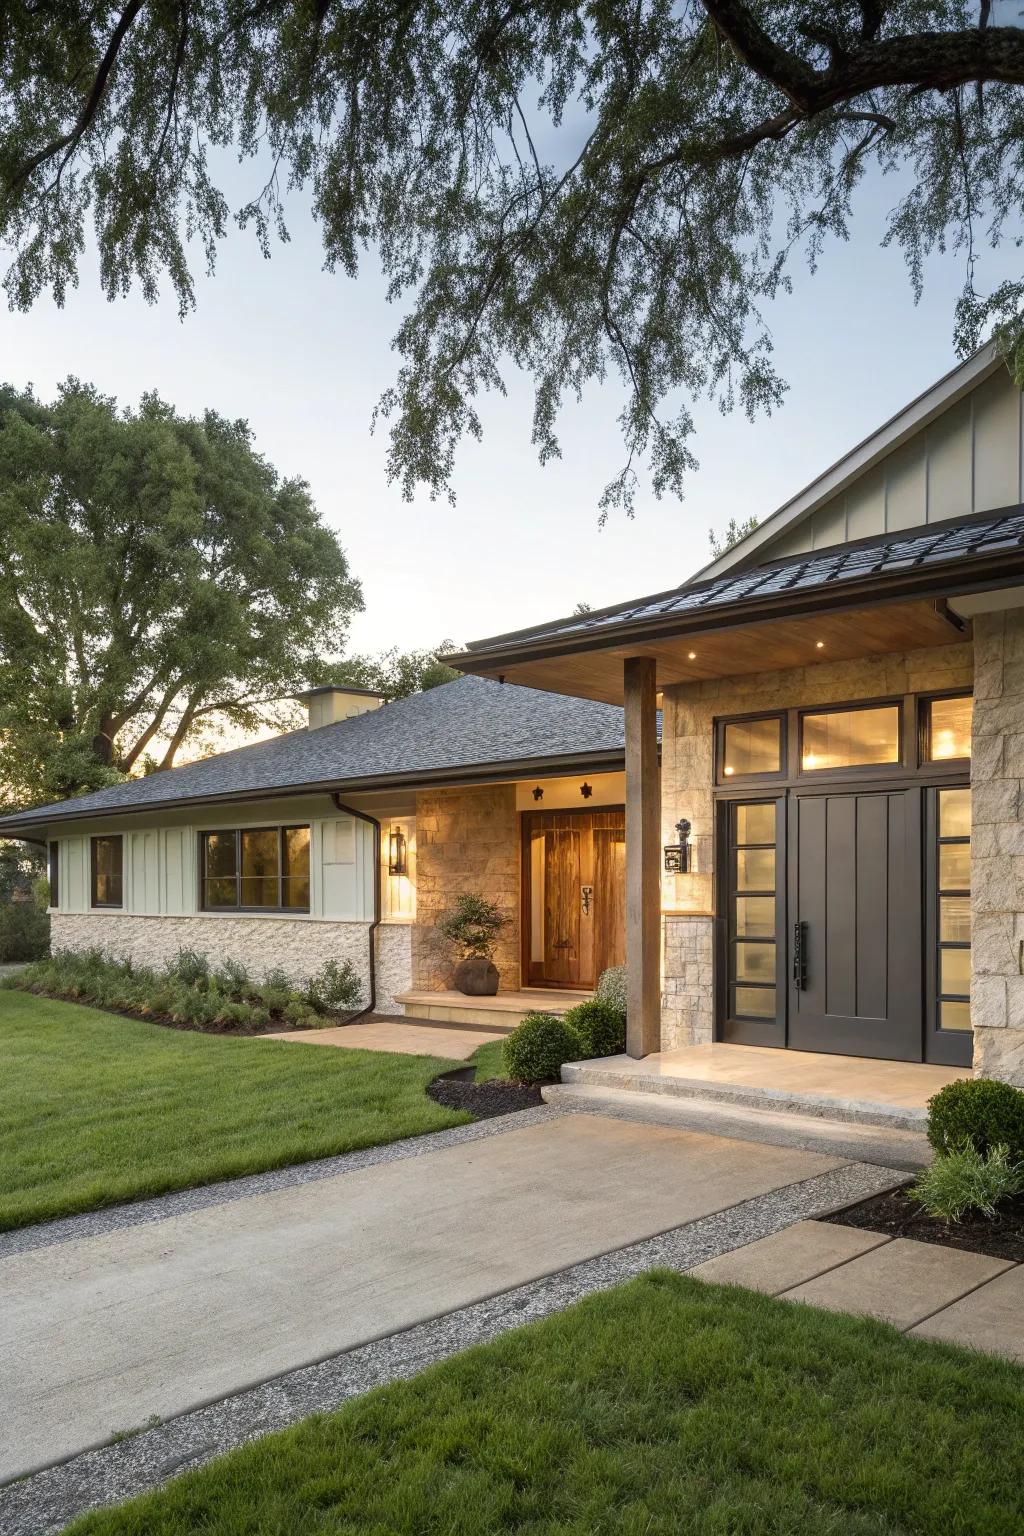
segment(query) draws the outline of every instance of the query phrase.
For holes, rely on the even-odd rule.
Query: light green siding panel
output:
[[[980,512],[1017,504],[1020,499],[1020,393],[1005,373],[1000,371],[974,391],[974,510]]]
[[[321,862],[322,916],[340,920],[369,920],[373,914],[373,828],[355,818],[343,815],[336,815],[321,822],[322,858]]]
[[[161,883],[162,891],[162,911],[168,915],[189,915],[196,910],[197,865],[198,855],[196,834],[191,827],[176,826],[161,829],[162,859]]]
[[[886,532],[918,526],[926,522],[926,479],[925,438],[920,436],[913,439],[891,455],[886,462]]]
[[[133,914],[154,915],[160,913],[160,880],[159,835],[156,830],[140,832],[126,834],[128,887],[126,893],[126,909]]]
[[[60,910],[71,912],[86,912],[89,906],[89,842],[87,838],[80,836],[60,839],[63,858],[63,866],[60,871]]]
[[[812,547],[811,540],[811,530],[808,523],[804,523],[788,532],[769,545],[765,554],[764,559],[774,559],[809,551]]]
[[[969,397],[950,408],[927,431],[928,472],[928,521],[933,522],[964,516],[973,509],[972,463],[972,403]]]
[[[814,549],[833,546],[845,542],[847,536],[846,529],[846,513],[845,498],[841,497],[820,509],[812,518],[812,544]]]

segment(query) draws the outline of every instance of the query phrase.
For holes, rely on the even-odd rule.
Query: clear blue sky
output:
[[[508,396],[484,402],[484,441],[464,443],[457,458],[456,507],[421,496],[411,506],[385,481],[385,435],[370,436],[371,409],[396,368],[389,342],[397,321],[370,257],[358,281],[323,272],[318,232],[300,200],[291,204],[291,241],[264,261],[251,234],[233,231],[221,251],[216,275],[197,279],[197,308],[181,322],[171,293],[152,308],[136,295],[110,305],[101,295],[91,256],[63,312],[44,300],[28,315],[0,312],[0,374],[49,396],[59,380],[73,373],[127,403],[153,387],[184,413],[207,407],[250,420],[258,447],[283,473],[304,475],[326,520],[336,529],[364,586],[367,610],[352,626],[353,649],[428,646],[446,637],[461,642],[562,615],[583,599],[596,607],[674,585],[708,560],[708,529],[753,514],[764,516],[953,364],[952,319],[963,267],[953,256],[932,262],[924,301],[915,308],[901,254],[879,248],[884,214],[897,192],[891,183],[875,182],[863,188],[855,241],[830,245],[817,276],[800,275],[794,295],[780,300],[771,313],[778,365],[792,388],[777,416],[751,424],[739,413],[723,419],[712,405],[697,409],[699,467],[682,505],[641,493],[633,522],[616,516],[599,532],[596,505],[601,489],[620,464],[617,386],[610,382],[565,411],[561,425],[563,460],[541,469],[530,445],[531,394],[526,382],[511,378]],[[982,283],[1009,269],[1010,256],[981,262]]]

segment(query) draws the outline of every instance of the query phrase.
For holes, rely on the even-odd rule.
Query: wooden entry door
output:
[[[527,812],[523,814],[523,902],[524,972],[531,986],[593,987],[604,968],[625,962],[625,815],[622,806],[594,811]]]
[[[794,795],[790,813],[790,849],[789,956],[791,977],[788,1044],[798,1049],[913,1061],[922,1061],[922,915],[921,792],[919,788]]]

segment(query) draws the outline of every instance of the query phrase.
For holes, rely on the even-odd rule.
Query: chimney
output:
[[[371,690],[352,686],[339,686],[328,685],[309,689],[297,696],[306,705],[308,712],[308,729],[312,730],[363,714],[381,707],[384,702],[383,696]]]

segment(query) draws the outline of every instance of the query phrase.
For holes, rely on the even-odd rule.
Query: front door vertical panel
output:
[[[909,1060],[922,1060],[921,879],[921,796],[917,787],[899,790],[795,795],[790,820],[790,907],[794,930],[790,936],[790,1010],[788,1044],[798,1049]]]

